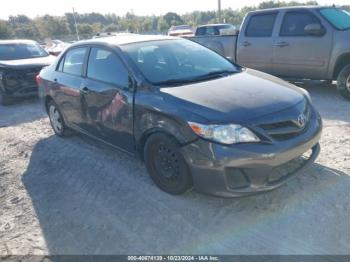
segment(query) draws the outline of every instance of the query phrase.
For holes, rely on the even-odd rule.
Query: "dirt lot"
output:
[[[0,255],[13,254],[151,254],[159,253],[186,254],[350,254],[350,103],[340,98],[333,87],[308,87],[314,102],[324,118],[324,134],[321,142],[322,152],[318,160],[311,169],[277,190],[266,194],[240,199],[222,199],[191,192],[179,197],[170,196],[158,190],[150,180],[143,164],[138,160],[79,136],[63,139],[54,136],[38,101],[32,100],[7,107],[0,107]]]

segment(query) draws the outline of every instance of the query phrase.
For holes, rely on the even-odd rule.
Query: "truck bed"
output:
[[[198,43],[211,49],[231,60],[235,63],[236,58],[236,54],[235,54],[237,39],[238,35],[223,35],[221,36],[201,36],[189,37],[188,39]]]

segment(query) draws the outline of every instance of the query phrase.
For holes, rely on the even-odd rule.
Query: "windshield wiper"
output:
[[[177,85],[179,84],[190,83],[194,81],[191,79],[170,79],[163,81],[154,83],[157,85],[163,85],[161,86],[168,85]]]
[[[343,31],[350,30],[350,27],[347,27],[345,28],[340,29]]]
[[[236,73],[237,73],[237,71],[227,70],[221,70],[219,71],[214,71],[207,73],[207,74],[196,77],[195,80],[204,80],[211,79],[219,77],[221,77],[229,75]]]
[[[237,73],[237,71],[227,70],[222,70],[218,71],[214,71],[206,74],[191,78],[185,79],[170,79],[163,81],[155,83],[157,85],[176,85],[188,83],[192,83],[204,80],[207,80],[219,77],[221,77],[235,73]]]

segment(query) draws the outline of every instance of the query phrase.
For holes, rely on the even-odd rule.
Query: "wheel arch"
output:
[[[46,95],[44,99],[44,106],[47,113],[48,113],[48,106],[51,101],[55,101],[54,100],[50,95]]]
[[[339,74],[344,67],[345,66],[349,64],[350,64],[350,53],[346,53],[338,57],[337,62],[336,60],[335,66],[333,72],[333,79],[335,79],[336,80],[339,75]]]
[[[174,138],[180,145],[183,145],[193,141],[197,138],[190,128],[180,121],[173,117],[162,113],[156,112],[148,112],[139,117],[135,122],[136,124],[134,128],[135,142],[137,151],[140,155],[141,159],[143,159],[143,152],[146,142],[150,136],[156,133],[162,133]]]

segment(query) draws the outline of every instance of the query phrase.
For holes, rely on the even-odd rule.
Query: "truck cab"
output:
[[[232,52],[227,52],[227,39],[220,39],[216,36],[215,41],[221,43],[222,47],[219,51],[222,55],[231,58],[240,65],[258,70],[281,77],[288,80],[325,80],[330,81],[337,80],[339,92],[350,101],[350,14],[345,10],[334,7],[302,6],[300,7],[292,7],[268,9],[249,12],[245,17],[240,29],[238,36],[232,36],[236,41],[233,47],[236,56],[232,56]],[[198,39],[201,43],[209,47],[214,46],[219,46],[219,43],[213,44],[214,39],[207,38],[206,40]]]

